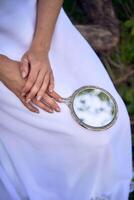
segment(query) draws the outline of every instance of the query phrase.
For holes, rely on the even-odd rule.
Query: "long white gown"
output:
[[[55,90],[60,93],[63,97],[69,97],[79,86],[90,85],[99,86],[109,91],[114,97],[118,103],[119,113],[116,123],[110,128],[104,131],[98,132],[90,131],[79,126],[72,118],[66,105],[61,104],[61,113],[57,113],[51,114],[41,110],[39,115],[30,112],[25,108],[14,94],[0,82],[0,200],[82,200],[128,200],[129,187],[132,176],[131,138],[130,121],[126,107],[122,99],[115,88],[109,76],[104,67],[95,53],[87,42],[74,26],[69,19],[62,8],[61,9],[53,35],[49,57],[54,74],[56,83]],[[0,53],[6,55],[12,59],[19,60],[24,53],[29,47],[32,39],[35,27],[36,11],[36,0],[0,0]]]

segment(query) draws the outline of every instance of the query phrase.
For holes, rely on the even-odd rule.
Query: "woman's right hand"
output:
[[[39,113],[39,110],[33,104],[37,105],[37,106],[46,111],[50,113],[52,113],[54,109],[54,108],[51,108],[46,104],[40,101],[38,101],[35,97],[32,102],[26,102],[24,97],[21,96],[21,92],[23,87],[24,87],[26,80],[22,79],[21,76],[19,69],[20,65],[20,63],[16,61],[14,61],[5,56],[0,56],[0,81],[2,81],[2,83],[16,95],[20,100],[30,111],[34,112]],[[55,100],[56,99],[59,103],[61,98],[56,92],[53,92],[50,97],[49,93],[47,97],[48,101],[53,101],[53,107],[55,107],[57,104]]]

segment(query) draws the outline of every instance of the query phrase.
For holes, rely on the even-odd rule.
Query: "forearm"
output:
[[[3,72],[2,74],[3,70],[3,65],[7,58],[5,58],[7,57],[1,54],[0,55],[0,81],[2,81],[2,76]]]
[[[37,17],[36,28],[33,40],[31,47],[36,49],[37,50],[42,50],[48,53],[50,48],[52,37],[57,19],[61,8],[63,3],[63,0],[38,0],[37,11]]]
[[[0,64],[3,60],[4,59],[7,57],[5,55],[1,54],[0,55]]]

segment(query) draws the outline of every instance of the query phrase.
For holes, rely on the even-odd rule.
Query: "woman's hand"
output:
[[[34,104],[44,110],[51,113],[53,112],[53,109],[48,106],[47,103],[46,103],[42,101],[37,101],[37,99],[35,98],[31,101],[33,102],[26,102],[24,97],[21,96],[21,91],[24,86],[26,81],[23,79],[21,77],[19,69],[20,63],[15,61],[11,60],[8,58],[4,56],[2,56],[2,59],[0,56],[0,81],[2,81],[5,86],[17,96],[20,100],[30,111],[34,112],[39,113],[39,111],[34,105]],[[54,105],[55,103],[55,98],[59,103],[61,98],[56,92],[53,91],[51,94],[51,99],[49,93],[47,96],[47,93],[45,98],[49,100],[47,101],[52,101]]]
[[[27,77],[28,79],[22,91],[22,95],[25,96],[26,94],[26,101],[29,102],[36,96],[37,100],[41,100],[44,94],[47,94],[47,91],[52,92],[54,89],[54,78],[52,70],[50,64],[48,54],[49,50],[50,50],[52,38],[56,23],[58,17],[62,6],[63,4],[63,0],[54,0],[56,1],[50,0],[38,0],[37,7],[37,14],[36,23],[33,40],[32,40],[30,49],[26,52],[22,58],[21,63],[21,71],[22,77]],[[55,108],[56,105],[54,104],[45,96],[45,99],[50,106],[50,107]],[[57,104],[57,108],[58,110],[58,106]]]
[[[39,101],[42,99],[47,90],[50,92],[53,92],[54,88],[54,78],[52,70],[50,64],[48,56],[48,54],[43,51],[39,51],[31,49],[30,50],[26,52],[23,56],[21,60],[21,64],[20,69],[22,77],[25,78],[27,77],[27,80],[25,85],[22,91],[22,96],[25,96],[26,94],[26,101],[28,102],[36,96]]]

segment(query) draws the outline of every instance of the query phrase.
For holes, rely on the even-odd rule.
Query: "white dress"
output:
[[[28,111],[22,104],[16,96],[0,82],[0,200],[86,200],[128,200],[129,187],[132,176],[131,138],[130,121],[125,104],[116,90],[107,72],[97,56],[90,46],[71,22],[61,7],[53,36],[49,56],[55,79],[55,90],[64,97],[68,97],[77,89],[81,86],[88,85],[92,85],[99,86],[109,91],[117,101],[119,109],[119,114],[116,123],[110,128],[104,131],[98,132],[85,129],[77,124],[72,118],[67,105],[61,104],[61,113],[50,113],[40,110],[40,114],[35,114]],[[36,0],[0,0],[0,54],[4,54],[13,59],[20,60],[25,51],[29,48],[34,33],[36,14]]]

